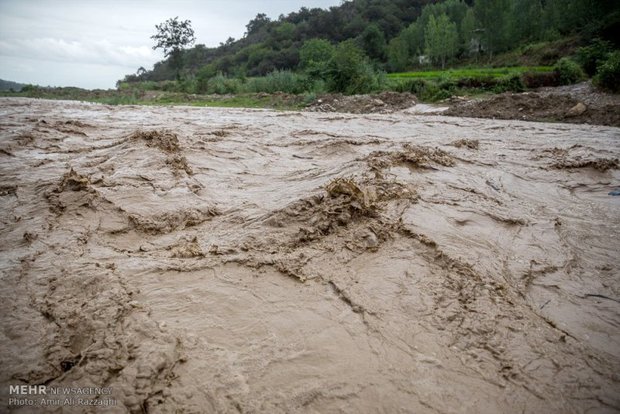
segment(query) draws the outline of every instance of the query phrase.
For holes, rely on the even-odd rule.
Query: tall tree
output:
[[[425,30],[425,39],[426,53],[433,62],[437,63],[441,63],[441,68],[444,69],[447,60],[455,55],[458,49],[458,34],[456,24],[450,20],[446,14],[441,14],[436,20],[434,16],[431,16]]]
[[[182,49],[194,43],[195,39],[194,32],[191,26],[191,20],[179,21],[176,16],[174,19],[171,18],[160,24],[155,26],[157,33],[150,38],[157,42],[153,49],[163,49],[165,57],[168,58],[171,65],[175,71],[177,79],[180,79],[180,71],[183,65]]]
[[[324,76],[326,72],[328,63],[331,60],[334,53],[334,48],[328,40],[320,39],[310,39],[304,43],[299,52],[300,60],[299,66],[308,73],[312,77],[320,78]]]
[[[360,43],[367,56],[374,60],[380,61],[384,60],[386,43],[384,34],[376,24],[370,24],[365,28],[360,37]]]
[[[540,0],[512,0],[512,7],[510,12],[509,25],[508,29],[511,39],[511,46],[516,46],[518,43],[538,40],[542,35],[541,31],[542,27],[541,23],[543,15],[542,5]]]
[[[477,20],[481,25],[483,45],[487,53],[491,56],[495,53],[504,50],[507,38],[506,33],[507,24],[506,23],[506,18],[510,9],[509,8],[508,0],[475,0],[474,7],[474,12]]]
[[[471,50],[471,43],[472,39],[476,38],[475,34],[476,24],[473,9],[469,8],[468,9],[461,22],[460,29],[461,46],[465,53],[469,53]]]
[[[410,57],[409,50],[409,46],[403,36],[398,36],[391,40],[389,44],[387,49],[388,61],[388,66],[390,70],[395,71],[402,71],[406,70],[409,63]]]

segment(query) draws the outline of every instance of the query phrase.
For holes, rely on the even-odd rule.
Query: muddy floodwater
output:
[[[620,196],[611,195],[620,188],[620,129],[614,127],[474,119],[402,113],[363,115],[210,108],[110,106],[72,102],[0,98],[0,389],[5,413],[9,385],[36,384],[73,387],[107,387],[118,404],[109,408],[8,406],[10,412],[253,413],[603,413],[620,411]]]

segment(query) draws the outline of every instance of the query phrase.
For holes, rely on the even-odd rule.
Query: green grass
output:
[[[297,98],[286,98],[279,95],[249,94],[240,94],[231,96],[211,95],[197,95],[182,93],[161,91],[154,95],[135,93],[124,91],[90,91],[67,88],[42,89],[23,92],[0,92],[0,96],[7,97],[27,97],[60,100],[73,100],[98,103],[109,105],[150,105],[169,106],[180,105],[206,107],[270,108],[280,110],[298,110],[304,107],[302,94]]]
[[[444,70],[403,72],[399,73],[393,73],[386,75],[390,79],[410,79],[415,78],[419,79],[436,80],[441,79],[450,80],[466,78],[476,78],[487,77],[496,78],[529,72],[549,72],[554,69],[549,66],[519,66],[517,67],[489,68],[468,68]]]

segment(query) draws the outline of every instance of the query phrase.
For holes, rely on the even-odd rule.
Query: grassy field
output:
[[[280,82],[269,91],[261,91],[260,84],[265,84],[263,89],[269,89],[269,80],[274,81],[283,80],[270,77],[252,79],[257,90],[253,92],[217,92],[209,94],[199,94],[183,91],[183,84],[170,81],[158,84],[153,82],[130,84],[124,83],[118,90],[86,90],[72,87],[50,88],[31,86],[25,88],[20,92],[0,92],[0,96],[15,96],[50,99],[78,100],[113,105],[177,105],[223,107],[268,108],[284,110],[300,110],[315,99],[322,91],[296,93],[290,90],[286,93],[276,92],[281,90],[287,92],[287,85],[296,86],[294,74],[280,74],[280,78],[288,76],[288,82]],[[520,92],[526,89],[522,74],[527,73],[550,73],[554,68],[546,66],[518,66],[494,68],[464,68],[445,70],[407,72],[387,74],[376,92],[385,91],[407,92],[415,94],[421,102],[434,102],[454,96],[473,95],[508,92]],[[223,83],[232,82],[241,85],[240,79],[218,79]],[[172,91],[178,87],[181,91]]]
[[[512,75],[518,75],[529,72],[550,72],[554,69],[549,66],[520,66],[518,67],[486,68],[467,68],[459,69],[424,71],[418,71],[395,73],[391,73],[387,75],[388,79],[416,79],[439,80],[439,79],[452,80],[466,78],[481,78],[485,77],[496,78],[504,77]]]
[[[72,100],[113,105],[180,105],[206,107],[268,108],[282,110],[297,110],[304,107],[304,98],[301,94],[297,97],[274,94],[248,94],[226,95],[201,95],[171,92],[157,91],[157,93],[134,92],[110,90],[102,91],[91,91],[74,88],[58,88],[46,89],[43,88],[24,92],[0,92],[0,97],[25,97],[60,100]]]

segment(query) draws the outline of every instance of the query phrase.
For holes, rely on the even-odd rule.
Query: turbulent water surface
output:
[[[620,128],[502,121],[405,114],[355,115],[173,107],[112,107],[83,103],[0,98],[0,251],[1,291],[0,384],[5,409],[8,384],[33,384],[111,387],[119,404],[103,412],[430,413],[529,413],[612,412],[620,409],[620,197],[609,195],[619,184]],[[81,412],[85,408],[57,407],[48,411]],[[11,408],[14,412],[32,412],[31,407]]]

